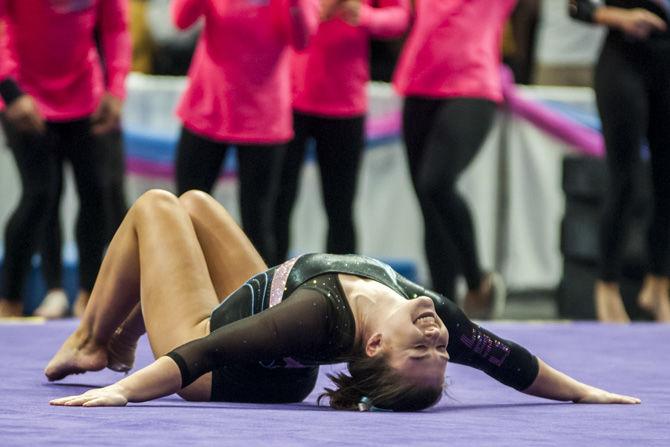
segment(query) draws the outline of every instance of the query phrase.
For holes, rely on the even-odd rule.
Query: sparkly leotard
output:
[[[213,371],[212,400],[251,402],[293,402],[303,400],[313,389],[319,365],[346,361],[354,350],[355,321],[337,275],[343,273],[372,279],[390,288],[408,300],[425,295],[433,300],[437,312],[449,331],[450,337],[447,349],[452,361],[477,368],[504,384],[522,390],[530,386],[538,372],[537,359],[521,346],[499,337],[471,322],[453,302],[404,278],[387,265],[374,259],[356,255],[309,254],[294,259],[253,277],[227,298],[211,314],[211,335],[188,343],[167,354],[178,364],[182,374],[182,386],[186,386],[206,372]]]

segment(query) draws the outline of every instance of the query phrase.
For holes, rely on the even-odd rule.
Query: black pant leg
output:
[[[649,144],[651,159],[653,195],[652,218],[648,233],[648,243],[650,259],[650,273],[661,276],[670,276],[670,102],[670,42],[660,42],[650,48],[650,59],[652,63],[647,78],[647,88],[649,100],[649,125],[647,137]]]
[[[105,160],[103,148],[96,137],[91,132],[90,120],[85,119],[63,123],[59,123],[59,141],[60,149],[72,167],[79,200],[79,209],[75,232],[79,254],[79,289],[91,293],[100,267],[106,242],[105,235],[104,176],[104,166]]]
[[[436,210],[418,194],[417,188],[421,163],[425,151],[427,138],[435,120],[435,116],[441,104],[442,100],[416,97],[409,97],[404,101],[403,110],[403,135],[411,178],[423,216],[424,230],[424,248],[430,274],[433,289],[453,300],[456,296],[456,280],[460,271],[459,259],[449,258],[444,254],[456,252],[456,248],[443,227],[440,223],[440,217]]]
[[[39,249],[39,243],[44,233],[47,219],[47,211],[54,198],[54,178],[57,164],[54,157],[53,135],[49,124],[45,134],[35,134],[15,131],[3,118],[2,122],[7,141],[15,160],[20,175],[22,192],[18,204],[12,213],[5,229],[5,248],[2,283],[4,289],[0,295],[9,300],[17,302],[21,300],[27,275],[31,264],[32,255]]]
[[[310,135],[310,117],[294,111],[293,117],[294,139],[287,144],[285,154],[281,163],[281,169],[280,177],[274,210],[274,219],[273,223],[277,262],[281,262],[287,258],[290,245],[290,228],[292,213],[296,199],[301,170],[304,162],[307,141]]]
[[[469,289],[473,290],[478,288],[482,278],[477,248],[476,236],[469,207],[457,189],[456,182],[478,153],[484,140],[492,125],[496,107],[495,103],[488,100],[471,98],[456,98],[443,101],[436,114],[434,122],[429,134],[417,179],[417,191],[425,205],[434,209],[439,216],[441,224],[457,249],[456,253],[445,253],[448,259],[458,258]]]
[[[609,175],[609,185],[602,216],[600,231],[601,263],[600,270],[600,278],[605,281],[618,281],[621,272],[623,243],[625,232],[630,216],[632,202],[635,170],[648,121],[648,106],[643,77],[630,55],[624,54],[620,48],[608,40],[604,45],[595,70],[594,85],[599,113],[601,118]]]
[[[239,198],[242,227],[249,238],[269,266],[277,263],[277,258],[272,225],[281,166],[281,160],[285,151],[285,145],[238,145]]]
[[[107,134],[100,137],[99,141],[103,145],[104,167],[105,214],[106,218],[105,227],[105,241],[109,243],[122,221],[128,209],[125,194],[125,164],[123,140],[123,136],[121,130],[114,130]]]
[[[63,238],[60,209],[62,199],[64,166],[63,154],[59,151],[58,144],[54,144],[54,153],[55,167],[53,181],[53,196],[47,211],[47,222],[44,233],[41,239],[41,247],[40,251],[41,259],[41,268],[46,284],[48,290],[58,289],[63,287],[62,278],[62,243]],[[58,138],[57,133],[54,138]]]
[[[314,117],[314,133],[325,208],[328,219],[328,227],[326,247],[328,252],[339,254],[356,253],[356,236],[353,207],[360,169],[360,165],[365,138],[364,116],[345,119]]]
[[[192,132],[183,127],[178,144],[175,164],[177,193],[180,195],[189,190],[196,189],[210,193],[217,180],[229,146],[227,143],[215,142]]]

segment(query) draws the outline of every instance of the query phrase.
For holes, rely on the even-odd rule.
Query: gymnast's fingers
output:
[[[49,402],[51,406],[52,405],[63,405],[68,401],[78,396],[67,396],[61,398],[53,399]]]
[[[639,404],[641,403],[641,399],[635,397],[610,393],[612,397],[612,401],[609,403],[631,404]]]

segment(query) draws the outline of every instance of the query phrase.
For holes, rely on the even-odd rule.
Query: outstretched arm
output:
[[[611,393],[601,389],[580,382],[548,365],[539,358],[539,371],[536,379],[527,389],[523,390],[524,393],[544,398],[562,401],[571,401],[576,403],[615,404],[638,404],[642,402],[639,398]]]
[[[640,403],[639,399],[612,393],[584,384],[553,368],[532,354],[525,348],[509,340],[504,339],[472,322],[455,303],[438,294],[400,277],[398,283],[410,296],[416,294],[430,297],[435,303],[437,312],[446,325],[450,335],[447,349],[453,362],[479,369],[496,380],[519,391],[532,395],[549,399],[579,403]]]
[[[151,364],[114,384],[103,388],[89,390],[84,394],[60,398],[50,401],[50,405],[77,406],[123,406],[130,402],[142,402],[163,397],[178,392],[181,388],[181,376],[179,368],[175,362],[168,357],[160,357]]]
[[[332,306],[322,293],[302,286],[289,297],[277,305],[257,314],[231,323],[217,329],[205,337],[191,341],[175,349],[143,369],[108,387],[92,390],[78,396],[70,396],[50,401],[54,405],[83,406],[122,406],[130,402],[140,402],[154,399],[175,393],[192,383],[203,374],[228,364],[241,363],[270,362],[287,358],[312,360],[327,354],[334,347],[329,344],[333,323]],[[227,299],[236,298],[234,294]]]

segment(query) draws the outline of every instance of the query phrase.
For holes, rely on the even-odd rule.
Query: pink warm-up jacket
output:
[[[131,63],[131,45],[127,22],[127,0],[0,0],[0,19],[5,25],[5,32],[0,34],[0,82],[14,82],[20,90],[32,96],[35,100],[42,115],[49,121],[61,121],[82,118],[91,115],[98,105],[103,93],[107,92],[120,98],[125,98],[125,81]],[[106,69],[104,75],[94,36],[98,32]]]
[[[317,28],[320,8],[318,0],[174,0],[172,7],[173,20],[177,27],[184,29],[190,27],[201,17],[205,22],[188,74],[188,86],[178,105],[177,113],[186,128],[199,135],[216,141],[246,144],[276,144],[286,142],[292,138],[290,62],[290,47],[304,49]]]
[[[306,51],[294,53],[292,61],[293,83],[293,107],[300,112],[330,117],[350,117],[364,114],[367,110],[367,95],[366,86],[369,79],[369,38],[392,38],[401,36],[408,28],[410,16],[409,0],[362,0],[358,26],[352,26],[337,16],[337,11],[332,18],[321,23],[316,34]]]
[[[517,0],[416,0],[415,20],[411,32],[400,57],[394,76],[394,86],[401,95],[441,98],[456,97],[471,97],[488,99],[498,102],[502,101],[502,90],[500,74],[502,34],[504,25]]]

